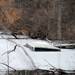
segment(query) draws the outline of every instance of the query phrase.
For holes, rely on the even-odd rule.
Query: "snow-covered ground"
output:
[[[6,71],[8,70],[8,66],[9,68],[9,70],[31,70],[39,69],[50,70],[50,68],[59,69],[59,68],[65,70],[75,70],[75,49],[61,49],[54,47],[52,43],[50,43],[47,41],[40,40],[28,39],[0,39],[0,69]],[[51,49],[55,49],[59,51],[35,51],[35,49],[36,47],[41,48],[47,48],[51,50]]]

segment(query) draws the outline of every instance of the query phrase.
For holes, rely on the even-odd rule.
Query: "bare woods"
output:
[[[75,38],[75,24],[74,26],[75,22],[75,0],[0,0],[0,29],[1,31],[10,32],[14,34],[19,34],[28,35],[34,38],[38,37],[41,38],[46,38],[46,37],[50,39],[61,39],[74,40]]]

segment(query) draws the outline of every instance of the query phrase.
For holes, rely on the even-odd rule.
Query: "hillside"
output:
[[[61,39],[65,40],[63,39],[70,40],[75,40],[75,24],[74,26],[75,22],[75,0],[0,0],[0,30],[2,31],[9,32],[13,33],[27,35],[31,35],[29,36],[36,38],[34,37],[44,38],[46,37],[50,39]]]

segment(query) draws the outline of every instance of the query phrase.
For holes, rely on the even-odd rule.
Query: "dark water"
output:
[[[0,72],[0,75],[75,75],[75,73],[68,73],[70,74],[64,73],[57,73],[46,71],[12,71],[8,73],[9,72],[2,72],[4,71]]]
[[[52,73],[54,72],[51,73],[46,71],[40,72],[42,71],[37,72],[39,71],[18,71],[16,72],[12,72],[8,74],[11,75],[75,75],[75,73],[68,73],[70,74],[64,73]]]

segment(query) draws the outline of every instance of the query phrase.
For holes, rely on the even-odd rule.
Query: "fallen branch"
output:
[[[1,37],[3,38],[15,44],[16,44],[16,46],[20,47],[20,49],[21,47],[24,52],[28,57],[31,61],[33,66],[36,68],[37,68],[33,60],[26,50],[25,49],[24,47],[14,41],[7,38],[4,38],[2,35]]]

